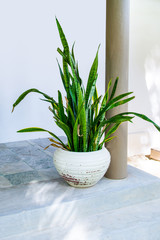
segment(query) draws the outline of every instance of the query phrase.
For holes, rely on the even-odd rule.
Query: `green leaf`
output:
[[[72,55],[74,62],[75,60],[74,49],[75,43],[75,41],[72,46]]]
[[[57,48],[57,51],[68,64],[69,64],[69,61],[67,57],[64,53],[60,48]]]
[[[104,114],[104,113],[113,108],[124,104],[130,101],[135,98],[134,96],[130,98],[124,99],[126,100],[116,101],[130,94],[132,93],[124,93],[126,94],[122,94],[112,100],[108,102],[106,106],[100,111],[98,115],[95,119],[93,124],[93,128],[95,126]]]
[[[76,153],[79,149],[78,150],[79,143],[79,139],[77,131],[78,133],[78,123],[80,116],[81,112],[83,108],[84,103],[82,103],[78,110],[77,116],[73,129],[73,140],[74,150]]]
[[[86,152],[87,148],[87,129],[86,114],[84,101],[82,92],[79,83],[78,86],[79,95],[78,100],[78,112],[80,109],[82,105],[82,111],[80,113],[79,122],[80,120],[80,125],[82,129],[83,141],[83,151]]]
[[[112,78],[109,82],[106,93],[105,94],[102,101],[101,108],[102,109],[105,107],[108,100],[109,94],[109,90],[111,86],[112,82]]]
[[[120,114],[128,115],[129,113],[129,115],[132,114],[144,120],[153,124],[158,131],[160,131],[160,126],[156,124],[156,123],[146,116],[146,115],[134,112],[125,112]]]
[[[69,90],[72,101],[73,104],[76,109],[77,103],[76,94],[75,90],[76,92],[75,87],[75,85],[72,85]]]
[[[86,101],[85,105],[89,104],[88,103],[88,101],[90,93],[93,83],[97,77],[98,63],[98,53],[100,45],[99,45],[96,55],[96,56],[92,65],[89,75],[86,89],[85,101]]]
[[[107,140],[108,138],[109,140],[109,136],[113,134],[118,128],[120,125],[120,123],[117,123],[113,125],[106,134],[106,135],[103,141],[102,142],[101,144],[100,142],[100,146],[104,144]]]
[[[98,94],[97,89],[95,86],[95,91],[93,97],[93,102],[95,105],[95,117],[97,117],[98,113],[98,109],[99,99],[97,103],[96,102],[98,98]],[[101,99],[101,96],[100,97]]]
[[[74,79],[75,80],[71,82],[74,84],[76,92],[77,98],[78,99],[79,94],[78,83],[79,85],[78,77],[77,77],[75,68],[74,61],[71,54],[69,56],[71,71],[72,69],[72,74]]]
[[[115,102],[109,105],[109,107],[107,104],[107,111],[118,106],[125,104],[130,101],[134,99],[136,97],[134,96],[129,98],[128,98],[124,100],[121,100],[117,102]]]
[[[44,101],[50,103],[54,109],[57,109],[58,108],[58,104],[59,103],[55,102],[55,100],[45,99],[40,98],[41,101]]]
[[[117,130],[121,123],[115,123],[109,130],[106,134],[106,135],[104,139],[105,142],[105,139],[106,139],[111,135]]]
[[[69,103],[68,102],[68,106],[67,109],[70,114],[69,114],[68,118],[68,122],[72,122],[71,123],[74,128],[75,121],[75,117],[72,109]]]
[[[135,117],[133,116],[124,116],[124,115],[120,113],[121,114],[118,114],[104,121],[105,125],[107,123],[121,123],[126,121],[130,121],[131,123],[131,120]]]
[[[97,106],[98,106],[98,104],[99,104],[102,97],[102,95],[99,98],[95,99],[93,102],[91,106],[91,108],[95,109],[95,111],[98,111]],[[95,112],[94,112],[95,113]],[[95,115],[96,115],[96,114]]]
[[[64,108],[63,103],[62,96],[60,91],[58,91],[58,100],[59,112],[58,110],[60,120],[65,123],[66,123],[66,116],[64,112]]]
[[[47,132],[52,136],[58,140],[63,146],[65,149],[66,147],[66,145],[62,142],[60,138],[58,137],[53,133],[47,130],[40,128],[34,127],[29,128],[22,129],[16,132],[18,132],[18,133],[33,132]]]
[[[105,140],[105,144],[106,143],[114,139],[115,137],[114,135],[113,137],[108,138]],[[104,143],[102,143],[98,146],[98,150],[102,149]]]
[[[111,93],[110,100],[113,99],[114,96],[116,91],[119,79],[118,76],[116,79]]]
[[[76,121],[74,125],[73,132],[73,139],[74,151],[77,152],[78,152],[78,150],[79,140],[77,130],[78,132],[78,122],[80,114],[78,114]]]
[[[58,29],[60,38],[64,49],[64,55],[65,53],[68,58],[69,58],[69,48],[68,43],[66,39],[65,35],[61,26],[57,18],[56,19],[57,27]]]
[[[121,94],[111,100],[109,100],[106,106],[108,107],[108,108],[116,102],[117,102],[121,99],[123,99],[123,98],[128,96],[134,92],[126,92],[128,93]]]
[[[72,138],[71,130],[68,125],[64,123],[60,120],[57,120],[56,122],[57,126],[58,126],[63,130],[66,135],[68,140],[68,144],[70,149],[73,149]]]
[[[30,89],[22,93],[19,97],[15,102],[13,105],[13,107],[12,112],[13,112],[15,107],[30,93],[33,92],[41,94],[47,99],[51,100],[55,102],[53,98],[42,92],[34,88],[33,88],[31,89]]]
[[[87,106],[86,104],[86,108],[89,107],[90,107],[92,100],[94,96],[96,87],[96,83],[98,75],[98,73],[95,79],[92,84],[92,87],[91,87],[89,96],[88,101],[86,101]]]
[[[66,91],[66,85],[64,77],[64,75],[61,68],[59,63],[57,59],[57,61],[60,73],[61,78],[63,83],[64,88]]]
[[[63,59],[63,73],[65,85],[66,91],[68,95],[69,92],[70,78],[68,67],[68,66],[67,62]]]
[[[79,75],[79,74],[78,61],[75,66],[76,70],[76,74],[79,82],[80,84],[81,86],[82,84],[82,80]]]
[[[109,82],[106,93],[105,94],[102,101],[101,105],[100,112],[104,109],[107,103],[109,96],[109,90],[111,86],[112,82],[112,78]],[[100,121],[102,121],[105,117],[105,111],[100,118],[99,122]]]

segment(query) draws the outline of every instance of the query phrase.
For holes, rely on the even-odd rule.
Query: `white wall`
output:
[[[39,95],[33,93],[24,100],[20,105],[16,107],[13,115],[11,112],[13,103],[22,92],[30,88],[36,88],[47,93],[57,99],[57,89],[63,90],[56,61],[58,54],[56,50],[58,46],[61,46],[55,22],[55,14],[63,27],[70,45],[76,40],[75,50],[79,64],[81,76],[86,82],[90,67],[95,56],[99,43],[101,43],[99,55],[99,75],[98,86],[100,93],[104,93],[105,67],[105,0],[98,1],[96,0],[83,0],[79,1],[69,0],[66,1],[62,0],[55,1],[55,0],[6,0],[0,2],[0,81],[1,85],[0,90],[0,142],[4,142],[20,140],[32,138],[44,137],[49,136],[43,133],[32,133],[28,134],[16,133],[17,130],[27,127],[35,126],[48,129],[59,135],[63,134],[54,123],[52,116],[48,109],[48,104],[39,100]]]
[[[160,125],[160,0],[131,0],[130,17],[130,65],[129,86],[130,90],[133,90],[136,97],[134,101],[129,104],[129,109],[134,111],[144,113],[158,124]],[[151,125],[143,121],[136,118],[134,121],[135,125],[129,124],[129,155],[140,153],[144,153],[146,154],[150,153],[150,147],[160,147],[160,133],[154,129]]]

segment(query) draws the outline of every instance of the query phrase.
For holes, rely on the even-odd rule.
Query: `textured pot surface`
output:
[[[76,187],[82,188],[89,187],[94,185],[103,177],[107,170],[109,166],[110,162],[110,155],[109,151],[105,148],[102,149],[97,151],[91,152],[72,152],[60,149],[58,149],[55,151],[53,159],[55,167],[63,179],[70,185]]]

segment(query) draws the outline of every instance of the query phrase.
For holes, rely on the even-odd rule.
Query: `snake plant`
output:
[[[110,141],[115,137],[111,135],[117,130],[121,123],[128,121],[132,123],[132,119],[136,116],[151,123],[160,131],[160,127],[145,115],[133,112],[124,112],[111,117],[112,118],[106,118],[107,112],[114,108],[127,103],[133,99],[134,99],[133,92],[129,92],[116,96],[115,95],[119,79],[117,77],[113,84],[111,79],[108,85],[108,87],[103,97],[98,95],[96,84],[98,76],[98,56],[99,46],[89,73],[87,85],[85,87],[79,74],[78,64],[75,58],[74,49],[74,43],[71,49],[70,49],[64,33],[58,19],[56,19],[57,26],[63,49],[58,48],[57,50],[62,58],[62,68],[58,61],[58,65],[61,78],[66,94],[65,98],[63,98],[61,92],[58,90],[58,99],[56,100],[48,95],[34,88],[28,90],[21,94],[20,96],[13,105],[13,110],[29,93],[33,92],[41,94],[44,99],[42,99],[50,104],[49,110],[52,112],[55,122],[64,132],[67,138],[67,145],[60,138],[50,131],[45,129],[35,127],[27,128],[17,131],[20,132],[47,132],[54,138],[50,138],[51,145],[55,147],[59,147],[69,151],[82,152],[87,152],[100,150],[105,142]]]

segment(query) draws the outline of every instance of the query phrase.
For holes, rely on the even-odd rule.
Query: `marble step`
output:
[[[159,240],[160,232],[160,199],[145,202],[117,209],[111,211],[107,211],[93,216],[85,216],[84,218],[76,217],[76,221],[73,221],[73,215],[68,216],[67,222],[65,218],[61,217],[61,225],[54,225],[42,230],[40,227],[41,223],[39,223],[39,228],[35,231],[24,233],[19,234],[9,237],[1,238],[1,240],[61,240],[90,240],[88,239],[97,240],[135,240],[139,239],[144,240]],[[39,222],[43,222],[42,218]]]
[[[159,211],[159,205],[155,205],[160,203],[160,179],[135,168],[129,166],[128,171],[128,178],[121,180],[111,180],[104,178],[96,185],[93,187],[85,189],[78,189],[70,187],[61,179],[57,179],[53,181],[39,182],[34,184],[20,185],[19,186],[0,190],[0,239],[26,239],[24,237],[28,235],[28,239],[36,239],[36,234],[40,234],[38,239],[48,240],[47,234],[54,231],[54,234],[59,234],[60,229],[65,228],[64,232],[62,231],[62,237],[52,239],[64,239],[63,234],[70,229],[74,231],[73,225],[78,223],[77,227],[85,224],[85,219],[89,219],[87,224],[93,223],[93,228],[94,230],[94,224],[98,223],[99,227],[105,230],[105,227],[99,219],[104,218],[104,222],[110,220],[110,215],[117,214],[117,218],[112,218],[111,222],[109,221],[108,227],[115,231],[114,235],[118,234],[112,226],[119,220],[120,224],[124,223],[124,226],[129,227],[128,220],[126,222],[122,221],[122,215],[126,214],[126,219],[129,218],[130,212],[133,209],[131,213],[131,222],[133,221],[140,229],[143,225],[138,225],[138,219],[147,214],[147,206],[149,207],[152,202],[150,212],[151,213],[154,221],[155,219],[155,227],[159,222],[159,218],[154,218],[154,214],[157,207],[157,214]],[[145,210],[141,213],[140,209],[144,205]],[[138,215],[134,217],[134,213],[136,210]],[[92,225],[85,225],[90,227],[92,230]],[[43,232],[47,236],[43,238]],[[35,238],[30,237],[35,234]],[[112,238],[103,238],[107,240]],[[88,230],[86,230],[88,235]]]

